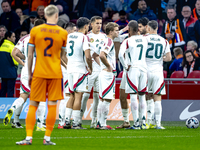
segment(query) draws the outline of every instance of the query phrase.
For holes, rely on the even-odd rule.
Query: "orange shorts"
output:
[[[54,79],[48,79],[42,78],[34,77],[33,76],[31,85],[30,100],[31,100],[39,102],[43,101],[44,103],[46,100],[46,94],[48,94],[48,101],[54,101],[63,99],[63,80],[62,78]]]

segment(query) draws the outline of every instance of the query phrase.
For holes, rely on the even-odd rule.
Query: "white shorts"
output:
[[[79,92],[86,92],[88,91],[88,87],[87,82],[88,74],[76,73],[68,73],[68,81],[69,91],[70,93]]]
[[[165,95],[166,93],[165,88],[165,84],[163,74],[163,72],[149,72],[147,73],[148,81],[148,93],[158,94]]]
[[[29,94],[30,94],[30,88],[28,84],[28,71],[26,74],[23,70],[25,69],[22,69],[21,76],[21,80],[20,78],[21,83],[20,90],[20,94],[24,93]]]
[[[143,92],[147,92],[147,73],[137,68],[132,68],[132,66],[126,74],[126,85],[125,92],[128,93],[134,93]]]
[[[93,86],[93,91],[98,92],[99,92],[99,76],[100,72],[92,72],[92,74],[90,75],[88,75],[88,93],[89,91],[90,93]]]
[[[68,83],[68,76],[67,72],[63,72],[63,76],[64,88],[64,93],[69,93],[67,94],[71,93],[69,92]],[[64,94],[64,95],[65,95],[66,94]]]
[[[99,75],[99,98],[102,99],[107,99],[111,100],[115,99],[115,77],[113,73],[112,72],[102,71],[101,72]]]
[[[124,70],[123,73],[121,81],[120,86],[119,88],[125,90],[126,84],[126,72],[128,72]]]

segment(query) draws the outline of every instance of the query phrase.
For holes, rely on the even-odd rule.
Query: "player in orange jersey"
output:
[[[45,16],[47,20],[47,23],[33,28],[30,33],[30,37],[28,51],[28,70],[29,84],[31,88],[29,109],[27,114],[26,123],[26,139],[15,143],[18,145],[32,145],[32,138],[33,130],[35,123],[36,119],[36,111],[38,106],[41,101],[46,101],[46,93],[48,93],[48,112],[46,122],[46,130],[43,143],[45,145],[57,145],[50,141],[50,136],[53,129],[56,118],[56,108],[57,100],[63,99],[63,86],[61,66],[61,58],[65,62],[67,62],[66,54],[65,50],[67,39],[67,35],[68,35],[67,31],[56,25],[58,18],[58,11],[57,7],[53,5],[50,5],[45,8]],[[34,50],[36,50],[36,62],[34,71],[32,76],[32,63]]]

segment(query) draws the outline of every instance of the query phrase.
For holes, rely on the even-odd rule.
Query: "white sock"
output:
[[[44,136],[44,138],[46,141],[50,141],[50,136]]]
[[[46,111],[46,102],[40,102],[40,103],[37,110],[37,118],[38,116],[37,122],[37,126],[40,128],[44,127],[43,126],[45,113]]]
[[[30,136],[26,136],[26,140],[31,140],[33,138]]]
[[[159,126],[161,125],[161,120],[162,110],[161,101],[155,101],[154,105],[155,103],[155,115],[156,125]]]
[[[101,106],[103,102],[100,100],[97,108],[97,120],[101,125],[101,117],[102,109],[101,111],[102,107],[103,106]]]
[[[23,106],[22,104],[21,106],[20,106],[15,110],[14,115],[14,123],[19,122],[19,117],[21,113]]]
[[[18,108],[23,105],[24,101],[24,99],[20,97],[14,101],[10,109],[12,109],[14,111]]]
[[[146,107],[147,109],[146,102],[145,95],[139,95],[139,103],[140,111],[142,119],[142,124],[145,124],[146,118]]]
[[[133,118],[134,124],[136,126],[140,125],[139,124],[138,111],[138,107],[137,94],[130,94],[131,104],[131,110]]]
[[[107,117],[109,112],[110,102],[104,101],[103,102],[101,106],[102,110],[101,117],[101,126],[107,126],[106,121]]]
[[[124,118],[124,122],[129,122],[129,109],[122,109],[122,114]]]
[[[80,110],[73,110],[73,125],[77,126],[79,124],[80,120]]]
[[[147,123],[150,124],[152,119],[153,117],[154,119],[154,101],[155,100],[151,99],[146,101],[147,105]]]
[[[71,118],[73,109],[69,108],[66,108],[65,115],[65,121],[68,121],[69,122]],[[80,114],[79,113],[79,115],[80,115]]]
[[[82,118],[86,109],[88,98],[89,100],[90,93],[84,93],[82,97],[81,106],[80,118],[81,117],[80,123],[82,123]]]
[[[93,99],[92,112],[92,123],[95,122],[96,122],[97,116],[97,109],[99,102],[99,93],[97,93],[93,92]]]
[[[65,99],[60,101],[59,110],[59,123],[62,127],[64,125],[65,117],[65,115],[66,105],[70,97],[68,96],[67,96],[63,98]]]

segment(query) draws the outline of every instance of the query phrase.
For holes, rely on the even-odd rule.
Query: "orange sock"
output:
[[[45,136],[50,136],[53,130],[54,125],[56,120],[56,111],[57,105],[48,105],[48,112],[46,122],[46,129]]]
[[[32,105],[29,105],[29,108],[27,113],[26,122],[26,132],[27,136],[31,136],[32,137],[34,127],[36,119],[36,115],[37,107]]]

